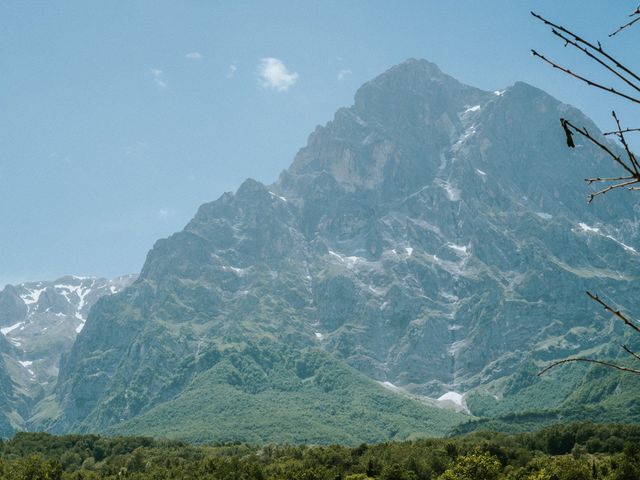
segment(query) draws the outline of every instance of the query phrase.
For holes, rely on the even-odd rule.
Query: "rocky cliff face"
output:
[[[586,288],[615,293],[618,300],[631,307],[635,304],[629,281],[637,275],[637,218],[634,204],[619,196],[588,207],[581,179],[586,174],[609,170],[608,160],[586,144],[573,151],[567,149],[557,123],[560,116],[572,117],[595,131],[596,127],[578,111],[521,82],[501,92],[483,92],[461,85],[426,62],[407,61],[360,88],[353,107],[338,112],[334,121],[317,130],[273,189],[299,208],[306,237],[318,247],[314,308],[324,346],[375,378],[386,379],[419,394],[438,395],[449,389],[461,392],[513,372],[523,361],[559,358],[607,341],[601,326],[609,324],[581,295]]]
[[[66,276],[54,281],[45,281],[6,286],[0,293],[0,384],[2,388],[0,403],[3,412],[10,414],[11,421],[0,427],[0,433],[8,433],[15,427],[24,428],[34,404],[52,391],[58,376],[60,357],[71,349],[77,335],[83,328],[89,311],[99,298],[119,292],[134,280],[135,276],[122,277],[112,280],[84,277]]]
[[[155,244],[136,283],[124,292],[104,299],[91,310],[87,324],[62,366],[55,393],[58,410],[42,423],[57,431],[106,429],[142,432],[172,434],[171,421],[158,414],[164,405],[183,400],[185,390],[201,396],[231,388],[268,388],[270,366],[262,353],[251,381],[211,375],[241,351],[280,349],[283,344],[297,351],[316,351],[345,363],[395,392],[459,402],[471,392],[480,392],[498,400],[518,389],[504,387],[515,374],[578,352],[602,352],[621,331],[581,295],[587,287],[611,296],[631,309],[639,305],[630,285],[638,275],[638,223],[636,206],[618,194],[588,207],[581,179],[593,173],[606,174],[610,163],[587,144],[568,151],[558,121],[560,115],[597,130],[579,111],[522,82],[503,91],[485,92],[459,83],[427,61],[409,60],[360,87],[352,107],[338,110],[333,121],[315,130],[288,170],[270,187],[249,179],[236,191],[202,206],[184,230]],[[198,421],[217,421],[225,414],[221,409]],[[266,412],[277,405],[261,405]]]

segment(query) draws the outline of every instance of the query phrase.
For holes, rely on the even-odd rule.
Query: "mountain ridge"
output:
[[[586,207],[576,169],[607,171],[606,159],[587,143],[567,152],[557,118],[571,115],[596,132],[594,124],[579,111],[520,81],[503,91],[487,92],[461,84],[426,61],[409,60],[360,87],[352,107],[339,109],[331,122],[317,129],[276,182],[268,186],[249,178],[235,191],[201,206],[183,231],[156,242],[133,286],[96,304],[84,330],[63,362],[52,402],[54,412],[40,417],[36,426],[57,431],[121,431],[183,437],[189,434],[171,424],[168,405],[182,405],[200,440],[239,439],[249,420],[236,416],[238,438],[205,425],[225,421],[225,401],[249,406],[268,387],[273,369],[269,353],[250,358],[255,345],[262,345],[284,364],[301,362],[300,352],[312,351],[333,366],[328,371],[313,369],[306,384],[291,365],[278,372],[295,402],[286,408],[304,426],[304,407],[317,412],[337,400],[330,391],[308,389],[338,370],[359,387],[358,398],[375,398],[385,383],[416,398],[465,398],[472,413],[507,410],[522,403],[522,376],[546,362],[585,351],[610,354],[608,334],[621,339],[618,325],[576,294],[588,286],[613,295],[630,308],[638,305],[629,282],[640,274],[635,261],[639,222],[633,206],[614,195],[605,203]],[[354,399],[344,406],[357,432],[350,441],[382,440],[384,417],[378,418],[369,437]],[[566,392],[536,400],[553,409],[571,400],[556,375],[530,381],[546,392]],[[436,419],[432,425],[452,425],[470,417],[413,403],[419,417]],[[299,437],[294,422],[259,439],[266,441]],[[414,422],[403,406],[404,416],[393,421],[404,426],[397,439],[421,433],[406,426]],[[270,393],[263,407],[278,417],[281,405]],[[579,385],[585,372],[573,375],[567,385]],[[211,409],[192,407],[209,398]],[[242,390],[248,384],[258,389],[254,393]],[[284,344],[293,350],[277,355]]]
[[[33,408],[37,402],[51,392],[57,379],[60,358],[70,349],[76,337],[83,329],[89,310],[102,296],[120,291],[132,282],[136,275],[128,275],[109,280],[101,278],[66,275],[52,281],[26,282],[16,285],[6,285],[0,292],[0,382],[3,386],[4,398],[0,398],[0,404],[3,413],[7,413],[12,418],[0,427],[0,432],[8,432],[19,426],[24,429]]]

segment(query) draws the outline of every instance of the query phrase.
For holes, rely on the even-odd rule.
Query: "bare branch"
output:
[[[554,362],[548,366],[538,373],[538,376],[541,376],[551,369],[563,364],[574,362],[581,362],[597,364],[629,373],[640,374],[640,370],[625,367],[608,362],[593,359],[585,358],[568,358],[570,359],[565,359]]]
[[[625,24],[620,27],[615,31],[607,36],[612,37],[614,36],[626,28],[630,27],[631,26],[640,20],[640,17],[636,17],[636,18],[626,24]]]
[[[584,45],[596,51],[604,57],[611,61],[616,67],[622,70],[640,82],[640,76],[639,76],[608,53],[603,49],[599,42],[597,46],[567,29],[559,25],[555,24],[534,12],[530,12],[533,16],[541,21],[546,25],[550,26],[574,38],[575,41]]]
[[[628,348],[628,346],[624,345],[622,345],[622,347],[625,351],[638,360],[640,360],[640,355],[637,354]]]
[[[585,128],[580,128],[573,124],[569,121],[565,119],[561,118],[560,120],[566,134],[567,129],[571,129],[576,132],[580,134],[589,140],[589,141],[597,146],[610,156],[617,163],[628,172],[631,176],[635,177],[636,173],[631,167],[627,166],[620,156],[615,154],[611,149],[591,135]]]
[[[639,172],[640,165],[639,165],[635,156],[631,151],[628,145],[624,136],[620,122],[615,112],[616,111],[612,111],[612,115],[616,123],[619,132],[617,136],[624,148],[627,153],[629,159],[637,175]]]
[[[598,63],[633,88],[638,91],[640,91],[640,87],[627,78],[622,74],[616,70],[611,66],[595,55],[585,47],[570,39],[566,36],[554,28],[552,28],[552,33],[562,39],[565,43],[565,45],[571,45],[573,46]]]
[[[636,177],[632,176],[628,176],[626,177],[605,178],[601,177],[589,178],[584,179],[585,182],[590,185],[591,184],[595,182],[602,182],[613,181],[628,180]]]
[[[531,51],[533,55],[541,59],[550,65],[554,68],[558,69],[579,80],[585,83],[590,86],[606,91],[609,93],[619,96],[635,103],[640,103],[640,99],[631,96],[617,90],[615,88],[606,86],[592,81],[585,77],[575,73],[570,70],[563,67],[548,59],[543,55],[532,49]]]
[[[590,298],[598,303],[603,306],[605,310],[609,312],[624,322],[628,326],[630,327],[638,333],[640,333],[640,327],[639,327],[619,311],[610,306],[605,302],[601,300],[599,296],[588,291],[586,293]]]
[[[587,179],[587,183],[591,184],[597,181],[625,181],[607,187],[588,196],[589,203],[598,195],[603,195],[612,190],[626,187],[632,190],[637,188],[630,186],[640,182],[640,163],[631,150],[624,135],[625,131],[622,127],[615,112],[611,112],[618,127],[615,132],[609,132],[616,135],[627,153],[628,162],[624,160],[607,146],[590,135],[586,128],[579,128],[566,119],[560,119],[565,134],[567,145],[575,149],[574,133],[579,133],[606,153],[626,171],[631,175],[627,177],[621,177],[617,179],[603,180],[599,177]],[[640,91],[640,87],[634,80],[640,81],[640,77],[605,51],[599,41],[595,45],[561,26],[553,23],[538,14],[531,12],[534,17],[551,27],[552,33],[564,41],[566,45],[571,45],[609,71],[635,90]],[[609,86],[594,81],[554,62],[536,51],[532,50],[533,55],[555,68],[591,86],[623,98],[634,103],[640,103],[640,99]],[[640,15],[640,7],[630,15]],[[630,131],[640,131],[640,129],[626,129]]]
[[[640,128],[623,128],[614,110],[612,115],[618,129],[602,134],[606,137],[615,134],[625,151],[627,159],[622,158],[622,154],[616,154],[610,146],[592,136],[585,127],[580,128],[563,118],[560,119],[568,147],[575,148],[575,134],[581,135],[604,152],[626,171],[629,175],[613,177],[598,177],[586,178],[585,182],[590,185],[597,182],[612,183],[604,188],[588,196],[589,204],[597,195],[603,195],[615,189],[626,188],[630,190],[640,190],[640,186],[633,186],[640,183],[640,162],[629,146],[625,133],[640,132]],[[640,77],[604,50],[600,42],[593,44],[561,26],[553,23],[538,14],[531,12],[534,17],[550,27],[552,34],[564,41],[565,47],[570,45],[588,57],[636,91],[640,92]],[[535,50],[531,50],[533,55],[546,63],[588,85],[625,99],[633,103],[640,103],[640,99],[609,86],[594,81],[554,62]],[[640,370],[605,361],[588,358],[569,358],[563,360],[555,361],[538,373],[538,377],[557,366],[573,362],[581,362],[599,365],[629,373],[640,374]],[[587,295],[610,313],[636,332],[640,334],[640,325],[630,319],[619,310],[609,305],[597,295],[587,291]],[[611,37],[640,21],[640,5],[629,16],[634,18],[609,35]],[[622,345],[623,349],[636,360],[640,361],[640,355],[631,350],[627,345]]]
[[[617,134],[623,133],[636,132],[640,132],[640,128],[626,128],[626,129],[607,132],[603,133],[604,136],[619,135]]]
[[[596,196],[605,194],[612,190],[629,186],[636,183],[640,183],[640,179],[634,179],[625,182],[609,186],[599,191],[592,193],[588,195],[588,203],[591,203]]]

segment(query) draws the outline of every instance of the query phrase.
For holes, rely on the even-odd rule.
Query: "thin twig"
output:
[[[601,59],[592,53],[587,48],[580,45],[575,41],[571,40],[554,28],[552,28],[552,33],[560,38],[567,44],[573,46],[595,61],[601,65],[630,86],[636,90],[640,92],[640,87],[634,83]]]
[[[588,195],[588,203],[591,203],[596,196],[605,194],[612,190],[625,187],[632,185],[636,183],[640,183],[640,179],[634,179],[621,183],[609,186],[599,191],[592,193]]]
[[[631,350],[625,345],[622,345],[622,347],[625,351],[638,360],[640,360],[640,355],[637,354]]]
[[[621,133],[640,132],[640,128],[626,128],[626,129],[602,133],[605,136],[617,135]]]
[[[617,163],[629,173],[630,175],[635,177],[635,173],[630,167],[625,164],[625,162],[608,147],[594,137],[584,128],[580,128],[575,125],[569,121],[563,118],[560,119],[566,134],[567,130],[572,129],[586,138],[605,152]]]
[[[599,42],[597,46],[585,39],[575,34],[569,30],[548,20],[545,18],[534,12],[530,12],[534,17],[542,21],[546,25],[550,26],[571,36],[578,42],[583,44],[596,51],[616,65],[616,67],[624,71],[640,82],[640,77],[634,72],[627,67],[605,51],[602,47]]]
[[[553,368],[560,365],[572,362],[583,362],[596,364],[605,366],[611,368],[617,369],[622,371],[636,374],[640,374],[640,370],[625,367],[608,362],[593,359],[585,358],[568,358],[570,359],[565,359],[554,362],[548,366],[538,373],[538,377],[542,375]]]
[[[624,322],[628,326],[630,327],[638,333],[640,333],[640,328],[633,322],[620,312],[620,310],[617,310],[610,306],[605,302],[596,294],[592,294],[591,292],[587,291],[586,293],[590,298],[598,303],[603,306],[605,310],[609,312]]]
[[[626,28],[631,26],[640,20],[640,17],[636,17],[636,18],[624,25],[623,25],[617,29],[617,30],[607,36],[612,37],[614,36]]]
[[[567,145],[572,148],[576,147],[574,135],[579,134],[598,147],[608,155],[629,174],[628,176],[588,178],[584,180],[590,185],[596,182],[611,182],[612,184],[588,196],[589,203],[598,195],[603,195],[612,190],[626,187],[630,190],[640,190],[640,187],[632,186],[640,182],[640,163],[628,144],[624,133],[640,132],[640,128],[623,128],[614,110],[612,114],[617,126],[617,130],[602,134],[605,136],[616,135],[626,152],[629,164],[604,143],[593,137],[585,127],[580,128],[562,117],[560,121],[565,134]],[[552,34],[563,40],[566,46],[571,45],[614,75],[636,91],[640,92],[640,86],[634,82],[640,81],[640,77],[604,50],[600,42],[596,45],[584,39],[565,28],[555,24],[531,11],[533,16],[551,28]],[[534,50],[531,50],[534,55],[553,67],[591,86],[635,103],[640,103],[640,99],[634,97],[613,87],[595,82],[560,65]],[[571,358],[553,362],[537,374],[542,375],[554,367],[573,362],[582,362],[600,365],[626,372],[640,374],[640,370],[626,367],[605,361],[588,358]],[[610,306],[597,295],[587,291],[587,295],[602,306],[607,311],[622,321],[636,332],[640,334],[640,327],[618,310]],[[612,37],[640,20],[640,5],[629,16],[634,18],[608,36]],[[640,356],[634,352],[626,345],[622,345],[623,349],[635,359],[640,361]]]
[[[632,176],[627,176],[627,177],[605,178],[601,177],[589,178],[584,179],[585,182],[590,185],[591,184],[595,182],[602,182],[613,181],[628,180],[636,177]]]
[[[592,81],[585,77],[575,73],[568,69],[563,67],[548,59],[543,55],[532,49],[531,51],[534,56],[538,57],[550,65],[554,68],[558,69],[579,80],[585,83],[590,86],[600,89],[609,93],[619,96],[635,103],[640,103],[640,99],[631,96],[617,90],[615,88],[606,86]]]
[[[637,161],[636,157],[631,151],[622,132],[622,128],[619,120],[615,112],[616,111],[612,111],[612,115],[615,121],[619,131],[618,138],[625,149],[627,153],[629,159],[637,175],[638,175],[640,166]]]

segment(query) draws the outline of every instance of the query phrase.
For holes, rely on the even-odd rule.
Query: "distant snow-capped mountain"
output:
[[[43,281],[23,283],[18,285],[7,285],[0,293],[0,355],[2,359],[1,365],[12,382],[12,388],[18,395],[30,400],[26,403],[31,403],[52,389],[58,374],[61,355],[69,351],[77,335],[82,331],[90,308],[103,296],[118,293],[132,283],[136,275],[127,275],[111,280],[91,277],[65,276],[53,281]]]

